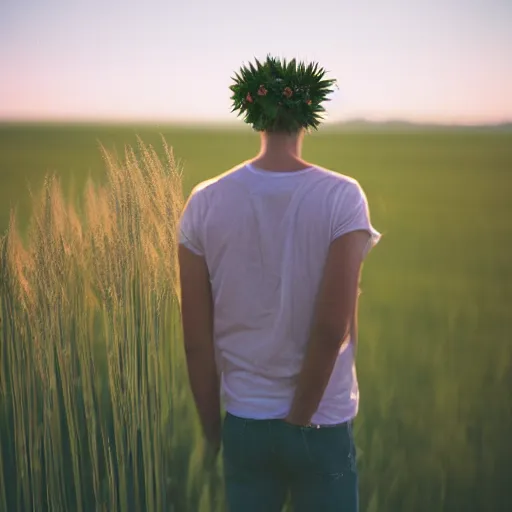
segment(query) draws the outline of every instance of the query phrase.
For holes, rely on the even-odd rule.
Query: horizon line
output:
[[[228,126],[244,128],[251,128],[241,120],[217,119],[204,119],[140,118],[90,117],[4,117],[0,117],[0,125],[15,124],[21,125],[25,124],[84,125],[158,125],[163,124],[171,126]],[[463,128],[494,127],[512,125],[512,118],[508,119],[469,122],[465,121],[431,120],[414,120],[406,118],[394,117],[375,119],[368,117],[361,116],[341,119],[325,119],[321,126],[339,126],[355,124],[378,125],[388,125],[397,124],[422,127],[459,127]]]

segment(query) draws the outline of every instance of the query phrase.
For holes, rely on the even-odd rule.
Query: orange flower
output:
[[[293,94],[293,92],[291,88],[290,87],[286,87],[284,90],[283,94],[288,98],[291,98]]]
[[[250,93],[248,93],[246,97],[246,101],[250,103],[253,103],[253,99]]]
[[[306,101],[307,105],[311,105],[312,103],[311,99],[309,99]]]
[[[260,96],[264,96],[266,95],[268,91],[267,90],[264,86],[265,85],[260,85],[258,92],[259,97]]]

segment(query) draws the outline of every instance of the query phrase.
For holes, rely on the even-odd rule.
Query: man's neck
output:
[[[279,133],[263,133],[261,137],[261,153],[272,155],[286,155],[291,158],[301,158],[302,146],[302,133],[295,134]]]
[[[263,133],[261,137],[261,148],[259,153],[253,162],[256,166],[266,169],[277,171],[284,170],[288,170],[292,171],[301,169],[310,165],[302,159],[302,134],[271,133],[273,134]]]

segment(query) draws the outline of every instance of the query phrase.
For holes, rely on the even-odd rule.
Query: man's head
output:
[[[245,122],[253,126],[255,130],[269,134],[293,134],[298,135],[302,132],[311,128],[316,129],[322,120],[322,113],[326,111],[321,103],[328,101],[327,97],[336,81],[324,78],[326,72],[315,63],[311,63],[307,65],[303,62],[299,63],[294,59],[289,62],[268,56],[264,62],[255,61],[255,66],[251,62],[248,66],[243,66],[233,79],[234,83],[230,88],[232,92],[233,107],[232,111],[238,111],[239,115],[243,115]]]

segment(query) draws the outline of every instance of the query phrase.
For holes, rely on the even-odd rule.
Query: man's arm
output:
[[[309,424],[319,405],[330,378],[341,347],[348,337],[352,328],[356,327],[353,322],[356,316],[359,281],[364,251],[369,241],[369,233],[365,231],[354,231],[341,236],[332,242],[328,254],[317,298],[309,342],[290,412],[285,421],[302,426]]]
[[[213,337],[213,304],[208,269],[204,258],[195,254],[181,244],[179,250],[179,258],[181,289],[181,312],[186,356],[190,383],[195,402],[206,439],[212,444],[216,445],[220,444],[221,421],[219,380],[216,366]]]

